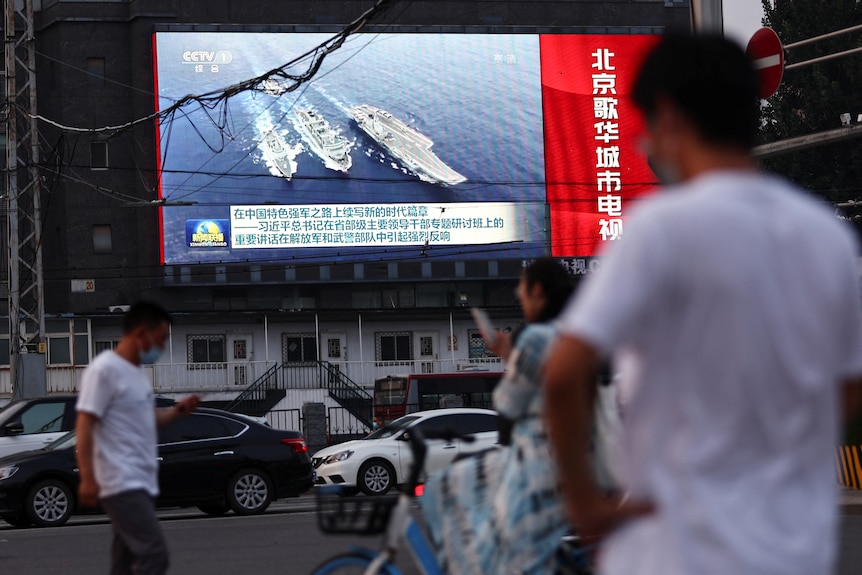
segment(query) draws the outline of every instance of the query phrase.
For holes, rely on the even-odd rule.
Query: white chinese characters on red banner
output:
[[[621,238],[624,232],[624,220],[633,200],[650,192],[655,179],[644,157],[637,149],[637,141],[643,133],[642,117],[629,98],[632,83],[643,55],[658,41],[656,36],[626,35],[542,35],[541,42],[542,81],[545,125],[545,149],[547,196],[551,211],[552,253],[558,257],[583,257],[599,254],[603,244]]]

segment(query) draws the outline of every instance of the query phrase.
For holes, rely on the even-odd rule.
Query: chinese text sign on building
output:
[[[551,214],[552,252],[553,256],[591,256],[601,252],[603,245],[624,235],[624,222],[637,198],[650,192],[655,178],[637,144],[644,130],[641,115],[630,99],[631,86],[642,58],[659,39],[655,36],[623,35],[542,35],[541,42],[547,196]]]

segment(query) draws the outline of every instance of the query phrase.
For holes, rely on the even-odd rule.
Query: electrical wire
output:
[[[378,0],[374,5],[336,34],[322,43],[292,60],[261,75],[239,82],[227,87],[196,95],[187,95],[178,99],[165,109],[123,124],[93,128],[85,128],[68,126],[37,114],[28,114],[28,116],[68,132],[87,133],[100,133],[104,132],[115,134],[152,121],[164,121],[192,103],[196,103],[202,108],[214,108],[224,101],[237,94],[251,90],[262,91],[267,81],[276,78],[291,82],[282,86],[285,92],[293,92],[316,75],[326,57],[341,47],[348,37],[362,29],[369,21],[388,9],[395,0]],[[298,74],[291,73],[290,69],[310,58],[311,61],[306,70]]]
[[[187,192],[178,197],[168,197],[163,193],[161,195],[169,201],[179,201],[204,189],[209,187],[223,177],[230,175],[233,170],[243,162],[247,155],[238,160],[225,172],[219,174],[210,182],[197,188]],[[390,26],[388,24],[384,30],[376,34],[351,55],[330,70],[316,78],[319,81],[334,72],[347,63],[378,39],[383,32]],[[311,84],[307,84],[291,104],[274,123],[274,125],[279,125],[289,113],[293,110],[308,88]],[[277,103],[277,99],[273,98],[269,105],[256,116],[251,119],[236,136],[238,136],[250,127],[256,123],[257,119],[267,112]],[[213,155],[205,161],[201,168],[207,165],[207,164],[216,157]],[[399,16],[410,6],[411,2],[406,2]],[[183,186],[191,179],[192,174],[179,185]],[[162,165],[163,167],[166,162],[166,154]],[[199,170],[192,173],[199,174]]]

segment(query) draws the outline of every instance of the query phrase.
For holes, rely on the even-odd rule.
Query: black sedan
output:
[[[219,515],[231,510],[242,515],[262,513],[274,499],[297,496],[313,487],[313,470],[304,440],[299,432],[275,430],[248,417],[213,409],[203,408],[159,431],[160,495],[157,504],[164,507],[181,507],[196,506],[207,514]],[[14,455],[0,459],[0,517],[14,526],[56,526],[64,524],[77,509],[76,495],[79,480],[75,454],[75,434],[71,432],[44,449]]]

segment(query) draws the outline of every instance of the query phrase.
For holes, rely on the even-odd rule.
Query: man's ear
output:
[[[673,133],[678,133],[684,122],[684,116],[667,96],[658,96],[656,100],[656,106],[651,118],[652,125],[666,131]]]
[[[147,332],[148,331],[145,325],[141,325],[132,330],[131,335],[136,339],[143,339]]]

